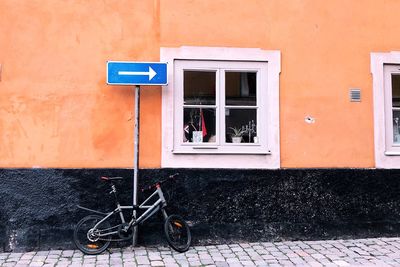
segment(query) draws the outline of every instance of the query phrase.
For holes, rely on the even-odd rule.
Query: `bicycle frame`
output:
[[[93,230],[97,229],[98,226],[112,216],[119,213],[122,224],[126,223],[122,210],[127,210],[142,209],[147,210],[138,218],[136,220],[132,214],[132,218],[124,229],[126,230],[133,226],[133,227],[145,221],[161,209],[164,218],[165,220],[168,216],[164,208],[165,208],[167,204],[160,186],[158,185],[155,192],[146,199],[136,208],[133,206],[122,206],[117,202],[117,208],[112,211],[113,212],[105,213],[78,206],[79,208],[100,214],[107,215],[103,219],[98,222],[92,229]],[[98,237],[102,237],[110,235],[117,234],[119,231],[105,232],[105,231],[118,226],[115,226],[108,229],[101,230]],[[158,195],[158,199],[151,206],[146,204],[151,201],[149,200]]]

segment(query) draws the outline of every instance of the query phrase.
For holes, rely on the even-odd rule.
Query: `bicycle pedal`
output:
[[[112,250],[109,248],[107,248],[107,251],[110,253],[108,254],[113,254]]]

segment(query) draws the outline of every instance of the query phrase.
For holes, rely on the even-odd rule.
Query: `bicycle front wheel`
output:
[[[191,234],[190,229],[187,223],[180,216],[176,215],[171,215],[165,220],[164,227],[164,231],[168,244],[175,250],[179,252],[184,252],[188,250],[191,243]]]
[[[75,244],[79,250],[86,254],[93,255],[99,254],[106,250],[110,244],[110,240],[104,240],[104,237],[99,237],[100,233],[107,231],[110,227],[110,223],[106,221],[100,224],[97,229],[92,229],[97,223],[103,219],[103,217],[96,215],[89,215],[80,220],[75,228],[74,233],[73,239]]]

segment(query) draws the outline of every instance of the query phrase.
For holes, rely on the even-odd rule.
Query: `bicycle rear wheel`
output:
[[[106,250],[110,244],[110,240],[101,240],[98,234],[106,229],[110,229],[110,223],[106,221],[100,224],[96,230],[91,230],[99,221],[103,219],[103,217],[96,215],[89,215],[80,220],[75,228],[73,238],[75,244],[79,250],[86,254],[93,255],[99,254]]]
[[[190,229],[187,223],[180,216],[176,215],[171,215],[165,220],[164,227],[164,231],[168,244],[175,250],[179,252],[184,252],[188,250],[191,243],[191,234]]]

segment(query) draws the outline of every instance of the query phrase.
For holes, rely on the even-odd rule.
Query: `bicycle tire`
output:
[[[90,241],[88,237],[88,231],[94,227],[103,217],[96,215],[90,215],[81,219],[76,226],[74,231],[73,240],[77,248],[85,254],[92,255],[100,254],[107,249],[110,244],[110,240],[104,240]],[[110,228],[110,223],[106,221],[100,225],[102,229],[106,229]]]
[[[191,238],[192,240],[190,229],[188,225],[181,216],[177,215],[171,215],[167,217],[164,223],[164,231],[168,244],[175,250],[179,252],[184,252],[188,250],[191,244]]]

